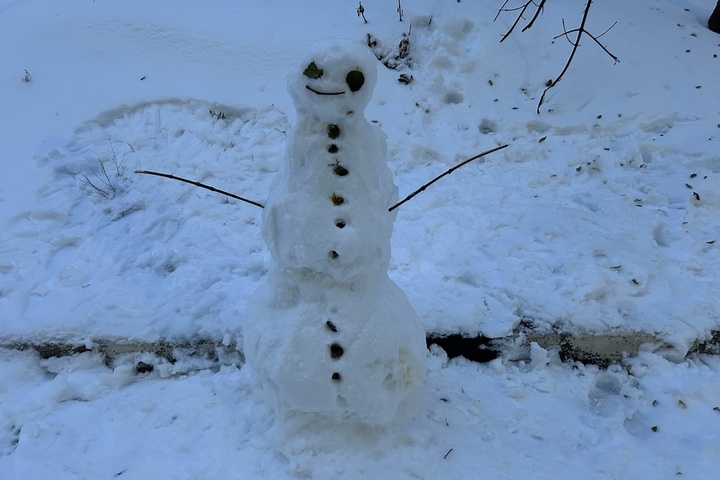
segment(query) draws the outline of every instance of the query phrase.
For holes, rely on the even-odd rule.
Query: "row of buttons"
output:
[[[335,360],[339,359],[344,353],[343,347],[337,343],[332,343],[329,347],[330,357]],[[349,171],[337,161],[329,166],[333,168],[333,173],[341,177],[349,174]],[[330,124],[327,128],[327,134],[330,139],[337,139],[340,135],[340,130],[338,126],[334,124]],[[334,192],[329,196],[334,206],[338,206],[343,205],[345,201],[344,197]],[[328,320],[325,326],[332,332],[337,334],[337,328],[332,321]],[[340,150],[334,142],[327,147],[330,154],[335,154]],[[346,226],[346,221],[342,218],[337,218],[335,222],[336,227],[341,229]],[[338,372],[334,372],[331,377],[332,380],[338,382],[341,380],[341,374]],[[330,258],[335,259],[340,255],[334,250],[330,252]]]

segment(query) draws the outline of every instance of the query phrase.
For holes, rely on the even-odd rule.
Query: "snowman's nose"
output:
[[[306,85],[306,88],[311,91],[319,95],[340,95],[345,93],[344,91],[338,92],[325,92],[319,91],[314,89],[308,85]]]

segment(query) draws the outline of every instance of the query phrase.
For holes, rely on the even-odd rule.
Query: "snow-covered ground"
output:
[[[174,365],[146,354],[106,365],[96,352],[44,360],[29,352],[0,351],[0,478],[581,478],[715,478],[720,464],[720,360],[707,356],[683,357],[691,345],[720,326],[720,37],[703,27],[715,2],[666,0],[595,2],[586,27],[597,36],[617,20],[617,25],[599,40],[621,60],[617,64],[587,37],[566,75],[535,111],[546,82],[560,73],[572,45],[556,35],[579,24],[584,2],[553,0],[532,28],[498,41],[517,16],[514,11],[495,16],[502,1],[403,1],[404,21],[399,23],[393,0],[364,0],[366,24],[355,14],[355,1],[263,1],[202,3],[0,1],[0,225],[0,343],[59,341],[91,346],[95,338],[137,341],[210,339],[232,345],[240,339],[246,299],[267,271],[269,256],[260,235],[260,209],[177,182],[133,174],[134,169],[163,170],[263,202],[296,115],[285,86],[286,74],[313,42],[335,36],[365,41],[367,33],[392,52],[411,26],[409,59],[395,71],[379,65],[378,85],[366,115],[388,134],[389,160],[402,197],[464,158],[503,143],[511,146],[458,170],[400,208],[394,231],[390,274],[411,300],[428,331],[508,336],[521,320],[565,332],[645,332],[657,336],[673,348],[646,352],[608,369],[561,363],[556,352],[533,347],[524,361],[515,354],[482,365],[447,359],[436,348],[429,354],[425,414],[409,426],[376,431],[318,422],[314,429],[291,433],[281,441],[265,432],[269,418],[249,369],[181,357]],[[157,364],[152,373],[134,374],[137,359]],[[401,73],[414,78],[408,86],[396,81]]]

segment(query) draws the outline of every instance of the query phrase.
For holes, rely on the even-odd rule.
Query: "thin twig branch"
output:
[[[537,106],[536,113],[540,114],[540,108],[544,101],[546,93],[559,82],[567,71],[574,57],[576,52],[580,45],[580,40],[583,34],[585,34],[592,39],[613,59],[615,63],[619,63],[619,58],[614,55],[593,35],[585,29],[585,26],[592,3],[592,0],[587,0],[579,28],[568,31],[564,29],[564,20],[563,23],[564,32],[556,37],[565,36],[573,46],[572,50],[564,67],[558,77],[554,80],[544,89]],[[568,33],[578,32],[574,42],[569,40]],[[602,33],[605,34],[609,29]]]
[[[617,25],[617,21],[616,21],[602,33],[601,34],[596,36],[595,38],[598,39],[605,35],[607,33],[613,28]]]
[[[91,167],[90,171],[97,180],[94,182],[86,174],[82,174],[82,183],[92,188],[98,194],[105,198],[109,199],[113,198],[120,193],[124,193],[124,190],[116,180],[124,176],[124,169],[123,164],[125,155],[123,152],[123,158],[118,162],[114,149],[111,144],[110,148],[112,152],[111,160],[115,168],[115,181],[110,177],[105,164],[107,160],[102,158],[97,154],[96,155],[100,170],[99,172]]]
[[[579,28],[570,30],[567,30],[564,18],[562,18],[561,21],[563,29],[563,33],[553,37],[553,40],[556,40],[561,37],[565,37],[569,44],[573,45],[574,46],[577,44],[569,38],[569,34],[572,33],[576,32],[580,30]]]
[[[532,4],[534,4],[534,0],[528,0],[523,6],[518,8],[521,10],[512,26],[510,28],[503,36],[500,41],[502,43],[512,32],[518,24],[523,17],[526,9]],[[516,9],[510,9],[502,10],[500,11],[511,11]]]
[[[598,44],[614,61],[616,64],[620,61],[618,57],[611,53],[598,39],[599,37],[603,35],[608,32],[611,27],[599,36],[595,36],[586,31],[584,33]],[[576,44],[568,37],[568,34],[580,31],[580,28],[565,31],[561,34],[554,37],[554,40],[564,36],[572,46]],[[563,22],[563,28],[564,26],[564,20]]]
[[[580,45],[580,41],[583,35],[589,37],[596,43],[617,63],[621,60],[611,52],[598,40],[616,25],[617,21],[597,37],[585,29],[587,18],[592,4],[592,0],[587,0],[584,9],[580,27],[573,29],[567,30],[564,19],[562,21],[563,33],[554,37],[555,40],[561,37],[565,37],[568,42],[572,45],[572,49],[565,65],[560,74],[553,80],[548,83],[539,100],[536,111],[540,114],[540,108],[544,101],[546,93],[559,82],[567,71]],[[502,37],[500,42],[504,41],[514,30],[519,23],[527,9],[533,4],[536,9],[531,21],[521,30],[524,32],[533,26],[542,11],[547,0],[540,0],[538,4],[533,0],[527,0],[523,5],[513,8],[505,8],[510,0],[505,0],[496,15],[494,21],[497,19],[502,12],[520,11],[511,27]],[[578,34],[573,41],[569,35],[576,32]]]
[[[532,27],[534,23],[539,16],[539,14],[543,11],[546,0],[541,0],[541,1],[537,7],[536,11],[530,22],[523,28],[521,32],[524,32]]]
[[[587,32],[584,32],[593,40],[613,59],[615,64],[619,63],[620,59],[609,51],[598,39],[599,38]]]
[[[580,44],[580,39],[585,31],[584,27],[588,16],[592,0],[588,0],[586,5],[576,39],[568,59],[563,69],[557,78],[546,87],[541,96],[536,111],[539,115],[540,111],[540,107],[544,100],[547,91],[555,86],[562,78],[568,69]]]
[[[209,190],[213,192],[228,196],[261,208],[265,208],[261,203],[251,200],[245,198],[226,191],[221,190],[209,185],[201,183],[197,181],[190,180],[170,174],[152,171],[142,170],[135,170],[135,173],[153,175],[176,180]]]
[[[261,203],[248,199],[200,182],[187,179],[170,174],[159,172],[144,170],[135,170],[135,174],[145,174],[157,176],[179,181],[186,183],[237,199],[250,204],[263,208],[265,207]],[[388,209],[391,212],[417,195],[422,192],[428,187],[445,176],[450,174],[468,163],[489,154],[508,147],[508,143],[488,150],[469,158],[454,166],[425,184],[399,202]]]
[[[504,8],[506,4],[510,1],[509,0],[505,0],[503,4],[500,8],[496,14],[496,15],[493,20],[494,23],[503,11],[507,11]]]
[[[445,176],[460,168],[470,162],[477,159],[494,152],[508,147],[508,144],[504,144],[481,153],[469,158],[454,166],[425,184],[413,192],[402,200],[391,207],[387,210],[390,212],[402,205],[423,191],[428,187]]]

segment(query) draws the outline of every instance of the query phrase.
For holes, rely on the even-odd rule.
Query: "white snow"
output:
[[[609,370],[560,362],[555,351],[532,347],[524,359],[508,356],[480,366],[431,350],[421,416],[405,428],[383,429],[305,422],[279,446],[266,432],[272,417],[249,370],[180,356],[175,364],[143,355],[157,366],[152,373],[134,375],[135,356],[108,366],[94,353],[44,360],[29,352],[2,351],[0,366],[0,477],[5,478],[514,478],[714,478],[720,466],[720,365],[716,357],[684,354],[720,324],[720,147],[720,111],[716,81],[720,76],[720,37],[703,27],[715,2],[658,0],[594,2],[586,27],[597,36],[617,20],[618,24],[600,39],[621,61],[617,64],[586,37],[564,79],[548,93],[540,114],[534,112],[546,82],[560,73],[572,45],[557,35],[578,25],[582,4],[571,0],[552,0],[532,28],[498,43],[517,15],[508,11],[492,21],[502,2],[403,1],[404,22],[398,22],[395,1],[365,0],[366,25],[350,1],[224,3],[180,6],[175,2],[100,1],[71,3],[10,1],[0,4],[0,144],[3,169],[0,192],[0,342],[64,340],[92,346],[93,339],[141,340],[211,338],[229,345],[240,340],[247,299],[266,277],[271,256],[261,237],[261,209],[179,183],[131,173],[138,168],[171,172],[261,201],[267,198],[297,116],[284,79],[315,42],[330,38],[377,39],[383,52],[393,52],[411,25],[409,58],[393,71],[378,64],[377,86],[364,115],[387,134],[388,159],[402,197],[464,158],[505,142],[511,146],[454,172],[400,208],[393,229],[389,276],[407,295],[427,331],[506,336],[522,320],[567,332],[645,332],[657,335],[673,349],[648,349]],[[104,198],[83,181],[83,174],[112,198]],[[96,177],[102,159],[110,185]],[[396,81],[402,72],[414,78],[408,86]]]

